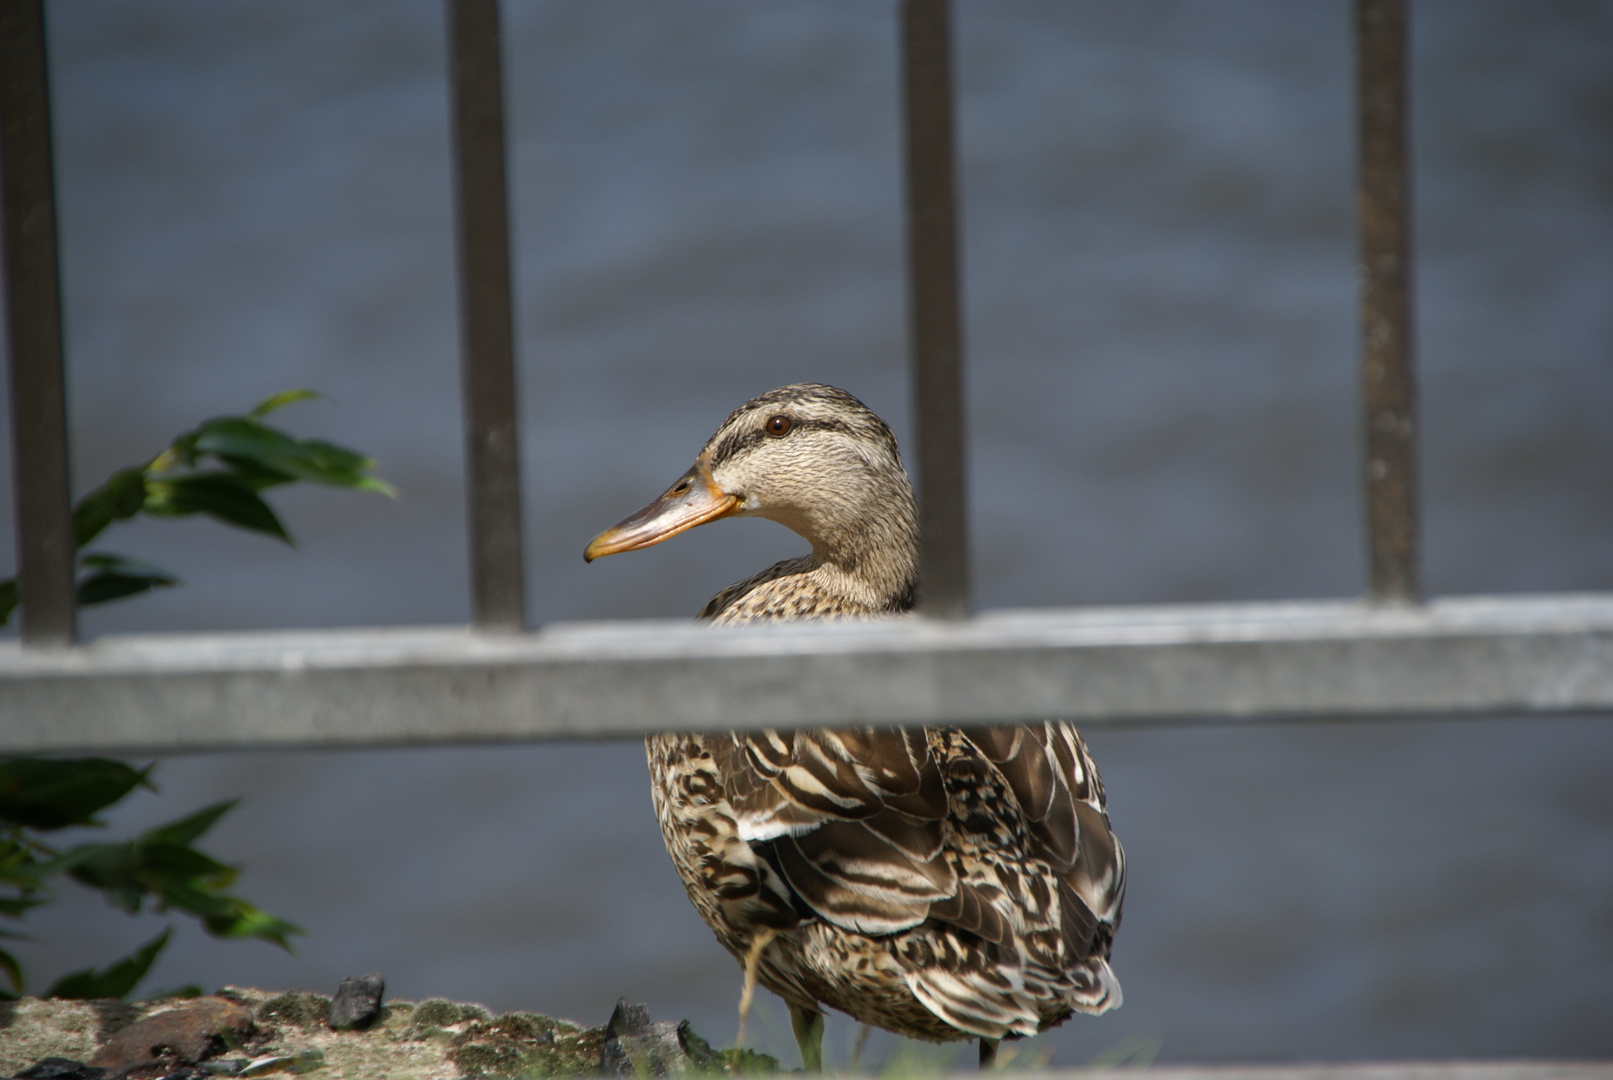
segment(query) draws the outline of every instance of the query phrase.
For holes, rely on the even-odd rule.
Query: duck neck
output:
[[[910,490],[882,500],[868,512],[815,522],[810,532],[799,530],[812,543],[812,574],[826,589],[872,611],[899,611],[911,608],[917,580],[918,537],[915,507]]]

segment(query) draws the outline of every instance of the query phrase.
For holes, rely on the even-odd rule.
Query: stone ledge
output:
[[[647,1024],[630,1030],[620,1024],[625,1002],[606,1026],[591,1028],[533,1013],[513,1012],[495,1016],[482,1006],[439,1000],[386,1002],[372,1026],[360,1031],[334,1031],[329,1026],[331,998],[308,992],[273,992],[228,986],[212,998],[128,1004],[122,1002],[24,999],[0,1003],[0,1076],[10,1076],[51,1056],[104,1066],[106,1080],[147,1080],[184,1073],[202,1059],[203,1070],[215,1076],[309,1076],[315,1080],[489,1080],[496,1077],[598,1076],[608,1063],[614,1076],[693,1071],[717,1075],[778,1070],[776,1062],[761,1055],[715,1052],[685,1024]],[[220,1034],[206,1052],[187,1057],[167,1050],[124,1062],[116,1036],[141,1022],[186,1011],[219,999],[241,1006],[252,1014],[251,1035]]]
[[[580,1076],[662,1076],[686,1072],[710,1076],[757,1075],[779,1071],[777,1062],[761,1054],[714,1051],[684,1024],[650,1023],[642,1007],[619,1005],[608,1024],[593,1029],[533,1013],[513,1012],[495,1016],[481,1006],[437,999],[386,1002],[374,1024],[364,1031],[334,1031],[329,1026],[331,998],[308,992],[273,992],[229,986],[216,995],[251,1012],[254,1032],[236,1046],[220,1045],[207,1055],[206,1070],[216,1077],[250,1074],[280,1080],[301,1074],[313,1080],[488,1080]],[[185,1000],[130,1004],[118,1001],[25,1000],[0,1002],[0,1076],[9,1076],[50,1056],[85,1062],[105,1053],[117,1032],[190,1005]],[[1147,1069],[1148,1080],[1613,1080],[1613,1062],[1527,1061],[1423,1061],[1379,1063],[1158,1066]],[[1144,1070],[1141,1069],[1010,1071],[1015,1080],[1096,1080],[1106,1074]],[[185,1068],[171,1058],[155,1058],[121,1074],[129,1080],[154,1080]]]

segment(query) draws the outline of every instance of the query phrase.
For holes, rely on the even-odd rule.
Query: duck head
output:
[[[812,544],[814,563],[863,578],[877,592],[910,590],[916,572],[917,530],[914,497],[893,434],[883,420],[849,393],[823,384],[802,383],[771,390],[738,407],[709,439],[691,467],[660,497],[593,539],[585,550],[585,560],[651,546],[696,526],[729,516],[755,516],[777,521]]]

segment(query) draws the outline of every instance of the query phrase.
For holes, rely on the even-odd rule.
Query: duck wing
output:
[[[944,741],[951,751],[940,754],[926,731],[862,728],[832,731],[767,731],[721,735],[710,744],[740,836],[788,885],[798,912],[865,935],[892,934],[934,919],[998,945],[1007,945],[1025,925],[1027,902],[1033,915],[1056,917],[1065,946],[1044,958],[1057,968],[1068,958],[1107,954],[1123,895],[1123,864],[1104,815],[1101,786],[1079,735],[1067,723],[970,729]],[[1060,896],[1056,916],[1050,898],[1021,897],[1016,886],[1046,879],[1046,872],[1015,874],[1029,859],[1045,865]]]
[[[1121,916],[1125,886],[1125,854],[1111,831],[1101,779],[1081,735],[1067,722],[965,729],[963,733],[1008,784],[1030,833],[1032,857],[1047,863],[1058,883],[1061,930],[1066,948],[1077,957],[1108,957]]]
[[[936,731],[931,744],[941,754],[952,808],[948,840],[965,891],[931,907],[932,920],[904,937],[898,947],[908,966],[906,981],[916,997],[952,1026],[987,1038],[1034,1034],[1076,1012],[1101,1013],[1121,1004],[1121,989],[1107,962],[1124,895],[1124,856],[1108,825],[1101,782],[1079,734],[1066,722]],[[952,928],[971,929],[960,915],[972,898],[983,898],[1011,931],[1005,936],[949,933]]]
[[[930,916],[931,904],[956,896],[960,883],[943,856],[943,824],[947,815],[947,799],[939,769],[927,752],[923,731],[860,730],[736,733],[714,740],[713,752],[741,836],[788,884],[797,907],[840,927],[866,934],[886,934],[916,926]]]

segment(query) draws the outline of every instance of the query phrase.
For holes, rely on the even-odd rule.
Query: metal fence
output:
[[[1613,595],[1421,599],[1406,128],[1406,42],[1403,0],[1356,0],[1364,461],[1371,595],[1356,601],[1064,610],[970,615],[950,49],[947,0],[900,0],[913,378],[927,617],[863,625],[720,630],[664,622],[525,627],[497,0],[448,0],[474,627],[107,638],[75,645],[73,556],[42,0],[4,0],[0,5],[0,81],[8,330],[23,640],[0,651],[0,752],[223,749],[273,745],[373,745],[626,736],[661,727],[744,726],[747,702],[766,691],[770,724],[1002,722],[1056,714],[1093,724],[1541,714],[1613,710]]]

